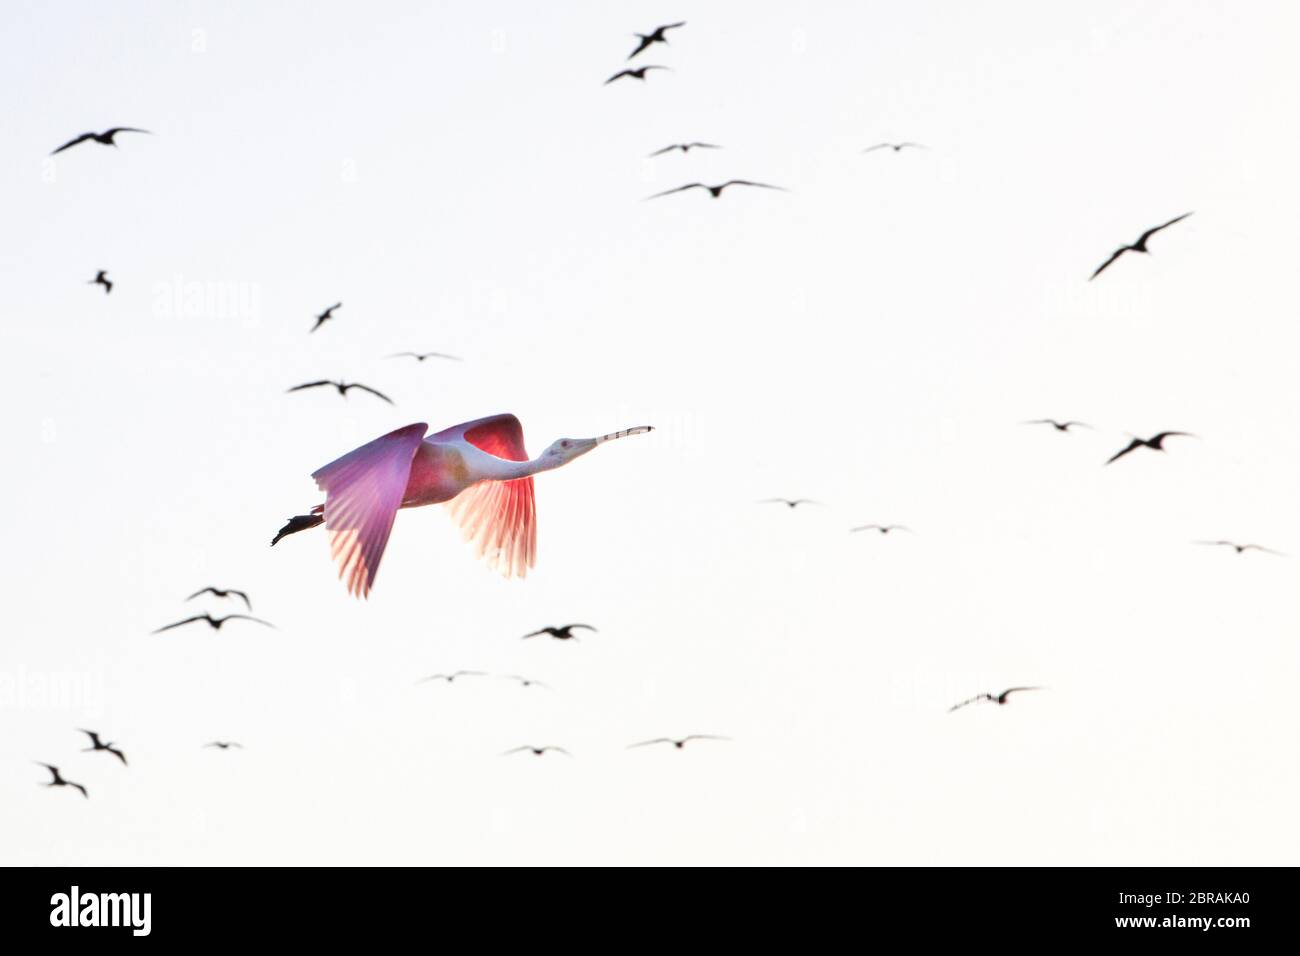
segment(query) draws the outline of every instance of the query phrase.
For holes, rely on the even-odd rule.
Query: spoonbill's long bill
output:
[[[502,414],[464,423],[427,436],[427,423],[409,424],[354,450],[313,473],[318,486],[326,495],[325,503],[290,519],[273,540],[325,523],[340,577],[354,596],[369,596],[398,509],[447,502],[464,538],[474,545],[478,555],[506,576],[523,576],[535,563],[537,525],[532,475],[560,467],[608,441],[653,430],[650,426],[633,427],[594,438],[557,440],[537,458],[528,459],[521,423],[513,414]]]

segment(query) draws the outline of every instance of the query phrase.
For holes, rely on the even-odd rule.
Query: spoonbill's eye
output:
[[[561,446],[564,448],[568,448],[570,443],[566,440],[565,440],[561,442]]]

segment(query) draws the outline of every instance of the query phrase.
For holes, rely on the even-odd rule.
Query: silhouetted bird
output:
[[[347,392],[351,389],[356,388],[369,393],[383,400],[391,405],[395,404],[389,397],[375,389],[359,383],[346,383],[341,381],[322,380],[306,383],[288,389],[287,394],[301,390],[325,386],[332,386],[336,388],[340,395],[346,398]]]
[[[901,530],[911,532],[911,529],[905,526],[894,524],[887,525],[871,524],[859,526],[850,529],[850,533],[873,530],[877,531],[882,535],[886,535],[895,530]]]
[[[95,278],[87,282],[87,284],[99,284],[103,286],[105,290],[105,294],[111,293],[114,284],[107,278],[106,270],[99,270]]]
[[[584,624],[575,623],[565,625],[560,627],[548,626],[523,636],[523,640],[537,636],[546,635],[558,640],[577,640],[576,636],[571,633],[573,629],[580,628],[597,632],[597,628]]]
[[[696,188],[707,190],[714,199],[719,198],[724,190],[730,186],[747,186],[782,191],[788,191],[781,187],[759,182],[735,179],[716,185],[709,185],[697,182],[684,185],[679,187],[654,194],[646,198],[648,200],[686,191]]]
[[[67,142],[53,151],[50,155],[56,154],[88,140],[92,140],[102,144],[117,147],[114,138],[118,133],[125,132],[149,133],[150,131],[136,128],[124,127],[114,127],[101,133],[87,132]]]
[[[1240,544],[1226,540],[1204,540],[1193,542],[1197,544],[1213,546],[1226,546],[1234,549],[1238,555],[1248,550],[1255,550],[1274,555],[1284,556],[1283,553],[1275,550],[1252,543]]]
[[[1035,687],[1012,687],[995,696],[986,692],[954,705],[948,710],[951,712],[971,704],[985,701],[1003,705],[1007,704],[1009,695],[1017,692],[1037,690],[1044,688],[1033,686]]]
[[[219,630],[226,621],[233,620],[249,620],[272,628],[275,626],[268,622],[251,616],[239,614],[233,614],[218,618],[214,618],[208,612],[193,616],[158,629],[151,633],[156,634],[194,622],[205,621],[214,629]]]
[[[50,787],[69,786],[80,791],[84,797],[88,797],[88,793],[85,787],[81,784],[65,780],[61,775],[58,767],[40,762],[33,762],[37,765],[45,767],[51,772],[53,779],[43,785]]]
[[[633,35],[639,38],[639,46],[626,58],[630,60],[655,43],[668,43],[665,34],[667,30],[679,28],[685,25],[685,21],[673,23],[659,26],[649,34],[634,33]]]
[[[316,316],[316,322],[310,330],[312,334],[327,321],[333,318],[332,314],[336,309],[341,307],[342,303],[338,302],[328,308]]]
[[[645,81],[647,72],[651,70],[671,70],[668,67],[656,65],[649,65],[634,69],[625,69],[613,75],[606,80],[603,85],[608,85],[623,77],[627,77]]]
[[[203,748],[215,747],[224,750],[232,748],[243,749],[242,744],[231,741],[213,741],[203,745]]]
[[[1108,465],[1139,448],[1145,447],[1164,452],[1163,443],[1166,438],[1173,436],[1196,437],[1190,433],[1186,433],[1178,431],[1167,431],[1156,434],[1149,439],[1144,439],[1134,436],[1130,444],[1107,460],[1104,464]]]
[[[809,499],[790,499],[777,497],[763,500],[757,503],[780,503],[785,505],[791,509],[793,509],[802,504],[808,504],[819,505],[819,502]]]
[[[317,506],[310,515],[291,516],[287,522],[276,534],[271,543],[271,547],[284,537],[301,531],[316,527],[324,522],[323,506]]]
[[[517,747],[502,753],[503,756],[523,752],[529,752],[538,757],[542,756],[547,752],[556,752],[568,756],[572,756],[568,751],[561,747],[550,745],[539,747],[528,745]]]
[[[685,154],[692,149],[718,149],[722,148],[721,146],[700,142],[689,142],[691,143],[675,144],[670,145],[651,153],[648,158],[656,157],[678,149]]]
[[[1137,252],[1150,254],[1146,244],[1151,237],[1158,232],[1194,214],[1190,212],[1179,216],[1159,226],[1151,228],[1142,234],[1133,244],[1120,247],[1089,277],[1089,281],[1095,278],[1126,252]]]
[[[459,357],[443,353],[437,352],[418,353],[410,352],[403,352],[388,356],[389,358],[404,357],[411,357],[422,363],[425,360],[429,358],[438,358],[456,361],[462,361]]]
[[[115,746],[114,742],[102,742],[95,731],[79,729],[80,732],[89,736],[92,745],[90,748],[86,748],[81,752],[105,751],[115,755],[126,766],[127,761],[123,752]]]
[[[526,687],[536,686],[549,689],[550,685],[538,680],[518,675],[503,675],[505,679],[513,680],[519,683],[521,687],[528,688]]]
[[[887,148],[891,149],[896,153],[905,148],[926,148],[922,144],[910,142],[905,142],[901,143],[881,143],[863,150],[862,153],[868,153]]]
[[[1061,432],[1068,432],[1072,426],[1076,426],[1090,429],[1093,427],[1081,421],[1069,421],[1061,422],[1048,418],[1050,419],[1031,420],[1023,422],[1023,424],[1047,424]]]
[[[189,601],[203,594],[209,593],[218,598],[224,599],[233,596],[240,598],[245,604],[247,609],[251,612],[251,603],[247,594],[241,590],[233,589],[225,589],[209,586],[193,593],[184,600]]]
[[[450,684],[454,682],[458,677],[469,676],[487,676],[486,672],[465,670],[460,670],[447,674],[434,674],[420,679],[416,684],[438,680],[443,680]]]
[[[628,749],[664,743],[671,744],[674,748],[682,750],[687,742],[694,740],[708,740],[727,741],[732,738],[723,736],[704,734],[694,734],[681,738],[657,738],[643,741],[629,745]]]

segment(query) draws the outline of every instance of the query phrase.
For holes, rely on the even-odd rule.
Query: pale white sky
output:
[[[1298,12],[1280,2],[1025,3],[1012,3],[373,3],[7,3],[0,11],[0,83],[9,101],[0,161],[3,434],[8,435],[5,634],[0,656],[0,861],[27,864],[449,863],[1280,864],[1296,861],[1299,778],[1293,700],[1300,658],[1294,558],[1196,548],[1192,539],[1236,537],[1300,555],[1299,345],[1294,304]],[[503,410],[519,415],[534,454],[554,440],[649,422],[659,428],[539,478],[540,550],[536,574],[508,583],[475,562],[440,507],[401,513],[371,601],[346,596],[318,531],[266,547],[282,520],[319,500],[309,473],[356,445],[413,420],[439,428]],[[197,610],[181,599],[207,583],[246,589],[276,629],[148,631]],[[642,31],[679,18],[690,23],[638,59],[674,69],[604,87]],[[642,200],[681,182],[757,178],[791,189]],[[490,681],[412,686],[421,675],[458,668],[533,675],[555,692]],[[1087,275],[1119,244],[1188,209],[1196,213],[1090,284]],[[283,394],[291,384],[341,375],[388,391],[397,409],[356,393]],[[944,712],[954,700],[1024,682],[1051,688],[1003,707]],[[1101,468],[1133,430],[1201,435]],[[697,732],[736,738],[683,751],[624,750],[633,740]],[[156,131],[142,135],[46,156],[71,135],[119,124]],[[519,641],[526,630],[572,620],[601,628],[578,643]],[[132,763],[79,752],[83,725],[121,743]],[[92,794],[45,790],[33,759],[58,764]],[[1050,414],[1097,425],[1069,437],[1016,424]],[[496,756],[523,742],[565,745],[576,759]],[[385,361],[408,348],[465,355],[461,365]],[[645,160],[651,150],[690,138],[727,148]],[[851,524],[908,523],[915,536],[849,536]],[[816,497],[828,506],[794,511],[754,502],[775,495]],[[930,149],[860,155],[864,146],[901,138]],[[313,314],[341,298],[335,321],[309,337]],[[84,283],[103,267],[117,284],[111,297]],[[214,737],[241,740],[244,752],[199,749]]]

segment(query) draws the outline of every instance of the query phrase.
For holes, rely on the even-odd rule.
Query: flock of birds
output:
[[[400,428],[348,453],[312,474],[327,500],[304,515],[292,516],[270,543],[323,524],[329,533],[331,551],[349,591],[363,597],[370,593],[397,509],[444,502],[479,556],[508,576],[522,576],[535,558],[536,538],[533,474],[559,467],[610,440],[650,431],[650,426],[638,426],[590,439],[560,439],[534,460],[524,450],[522,427],[513,415],[495,415],[427,435],[427,425],[419,423]],[[252,613],[252,602],[245,591],[207,586],[193,593],[185,601],[205,596],[242,602],[245,612],[215,616],[206,610],[153,630],[156,635],[201,622],[216,632],[232,621],[275,627]],[[1129,253],[1150,254],[1150,239],[1192,215],[1190,211],[1144,231],[1134,242],[1119,247],[1088,276],[1091,282]],[[782,186],[735,177],[714,185],[694,181],[645,197],[651,200],[699,189],[716,199],[733,186],[786,191]],[[1163,452],[1168,438],[1196,436],[1184,431],[1166,430],[1145,438],[1135,435],[1103,464],[1109,465],[1142,449]],[[89,142],[117,148],[116,136],[123,133],[149,134],[148,130],[122,126],[81,134],[55,149],[51,156]],[[394,405],[384,392],[360,382],[324,379],[291,387],[289,393],[332,387],[344,398],[354,389]],[[669,46],[668,32],[686,27],[683,21],[660,25],[638,37],[628,63],[658,45]],[[949,713],[981,702],[1005,706],[1012,695],[1045,689],[1039,686],[1012,686],[998,693],[981,693],[952,705]],[[522,636],[566,642],[579,640],[576,630],[597,631],[585,623],[547,626]],[[693,741],[725,741],[732,738],[711,734],[692,734],[680,738],[662,737],[630,743],[629,748],[666,745],[679,751]],[[645,82],[651,72],[672,69],[660,64],[627,65],[605,80],[605,85],[633,79]],[[81,729],[91,743],[83,752],[105,752],[127,765],[126,753],[95,731]],[[693,140],[664,146],[648,156],[724,148],[717,144]],[[421,677],[418,684],[493,676],[484,671],[460,670]],[[57,765],[38,763],[52,775],[46,787],[70,787],[89,797],[85,785],[66,779]],[[850,533],[874,532],[880,536],[912,531],[907,525],[871,523],[848,528]],[[525,744],[502,754],[573,755],[561,746]],[[1200,545],[1282,554],[1261,545],[1220,539],[1195,541]],[[1046,425],[1061,433],[1091,426],[1081,421],[1046,418],[1023,422],[1028,425]],[[439,352],[399,352],[388,358],[460,361],[457,356]],[[918,142],[882,142],[862,150],[866,153],[927,148]],[[317,333],[344,306],[340,300],[317,314],[308,333]],[[769,498],[760,503],[785,505],[788,510],[821,503],[805,498]],[[529,676],[499,675],[526,688],[550,686]],[[101,269],[90,282],[110,294],[115,285]],[[239,742],[215,739],[201,746],[223,750],[243,748]]]

